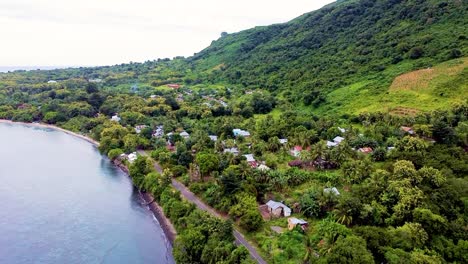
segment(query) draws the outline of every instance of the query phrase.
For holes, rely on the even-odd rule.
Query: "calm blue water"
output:
[[[85,141],[55,130],[0,123],[0,263],[173,263],[169,247],[162,230],[150,211],[142,205],[142,201],[137,192],[132,186],[128,177],[105,158],[101,156],[95,147]]]

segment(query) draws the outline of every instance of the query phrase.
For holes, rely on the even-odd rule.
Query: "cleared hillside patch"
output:
[[[464,69],[468,66],[468,58],[462,58],[444,63],[432,68],[423,69],[403,74],[395,78],[389,89],[391,91],[409,90],[416,91],[425,90],[433,88],[439,83],[447,81],[456,76],[462,73]]]

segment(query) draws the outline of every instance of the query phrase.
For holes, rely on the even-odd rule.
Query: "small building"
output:
[[[168,87],[174,89],[178,89],[182,86],[179,84],[167,84]]]
[[[164,134],[164,127],[162,126],[157,126],[152,135],[152,137],[161,138]]]
[[[88,81],[92,83],[101,83],[102,81],[102,79],[98,78],[94,78],[96,79],[89,79]]]
[[[255,168],[259,165],[258,164],[253,155],[254,154],[245,154],[247,155],[242,155],[244,156],[251,167]]]
[[[327,141],[327,147],[330,147],[328,148],[333,147],[334,147],[338,145],[338,143],[330,141]]]
[[[271,216],[278,217],[287,217],[291,215],[291,209],[287,206],[280,202],[276,202],[276,201],[271,200],[266,203],[268,210]]]
[[[58,82],[54,80],[50,80],[46,83],[51,84],[57,84]]]
[[[135,152],[132,153],[127,156],[129,162],[132,163],[137,159],[137,153]]]
[[[232,148],[228,148],[224,149],[224,151],[222,152],[226,153],[230,153],[236,156],[240,153],[238,149],[234,147]]]
[[[373,149],[369,147],[364,147],[357,150],[360,152],[366,154],[371,154],[373,151]]]
[[[288,143],[288,139],[279,139],[280,144],[287,144]]]
[[[412,135],[415,133],[413,129],[410,127],[405,126],[401,126],[400,129],[404,132],[409,134]]]
[[[138,125],[136,126],[135,127],[135,132],[138,134],[140,134],[143,129],[147,128],[147,126],[145,125]]]
[[[233,133],[235,137],[241,136],[246,137],[250,137],[251,134],[248,131],[240,129],[233,129]]]
[[[182,138],[187,139],[190,137],[189,133],[188,133],[185,131],[184,131],[179,134]]]
[[[150,98],[153,99],[157,98],[157,95],[150,95]]]
[[[338,196],[339,194],[340,196],[340,193],[336,187],[331,187],[333,188],[325,188],[323,192],[326,194],[330,194],[331,193]]]
[[[121,118],[117,115],[119,114],[116,114],[111,117],[111,121],[118,122],[120,122]]]
[[[339,127],[338,126],[338,129],[343,135],[346,131],[346,129]]]
[[[289,230],[293,230],[297,226],[299,225],[303,231],[304,230],[307,229],[309,223],[304,220],[293,217],[289,217],[291,218],[288,218],[288,228]]]
[[[303,149],[302,146],[294,146],[293,149],[290,150],[290,154],[295,157],[299,157]]]
[[[218,136],[214,135],[209,135],[210,140],[216,142],[218,140]]]
[[[345,138],[338,136],[334,138],[333,141],[334,142],[338,144],[340,144]]]
[[[262,164],[258,166],[257,169],[261,171],[268,171],[271,169],[269,167],[264,164]]]

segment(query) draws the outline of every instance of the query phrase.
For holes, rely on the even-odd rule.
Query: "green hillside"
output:
[[[360,1],[341,1],[297,18],[288,23],[256,28],[225,36],[216,41],[209,47],[189,59],[190,63],[197,69],[210,74],[211,80],[236,84],[247,87],[267,89],[276,94],[282,93],[292,102],[303,101],[306,105],[325,106],[318,109],[322,112],[334,109],[339,112],[348,111],[357,112],[376,109],[353,105],[358,108],[349,109],[347,99],[342,93],[369,97],[372,103],[387,92],[388,88],[396,76],[414,70],[423,69],[454,58],[460,57],[468,52],[467,38],[467,28],[468,18],[466,1],[434,1],[362,0]],[[447,97],[438,99],[450,101]],[[415,107],[422,110],[428,107]]]
[[[242,109],[246,91],[258,90],[267,95],[279,112],[284,109],[293,109],[301,112],[325,115],[339,115],[383,111],[398,114],[413,114],[419,111],[445,108],[466,99],[466,57],[468,53],[468,5],[466,0],[376,0],[342,0],[326,6],[319,10],[307,13],[287,23],[255,28],[231,34],[224,34],[205,49],[189,58],[161,59],[139,63],[122,64],[113,66],[45,71],[20,72],[0,79],[3,86],[14,80],[22,85],[33,85],[50,80],[74,82],[76,87],[81,81],[98,78],[103,80],[99,86],[117,92],[135,92],[145,96],[167,89],[165,85],[171,83],[179,83],[191,89],[209,94],[216,90],[222,94],[229,89],[234,96],[229,100],[232,107]],[[438,78],[425,89],[416,87],[410,90],[395,90],[390,87],[397,77],[414,71],[449,67],[457,63],[457,72],[449,76]],[[10,102],[8,97],[0,95],[0,101]],[[264,114],[270,111],[254,111],[254,114]]]

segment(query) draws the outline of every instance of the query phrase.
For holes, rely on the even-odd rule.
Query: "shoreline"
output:
[[[42,123],[33,123],[21,122],[13,121],[5,119],[0,119],[0,123],[13,124],[18,124],[36,127],[47,128],[57,130],[73,136],[84,140],[90,143],[95,146],[99,146],[99,142],[91,138],[75,132],[70,131],[54,125]]]
[[[166,238],[169,242],[172,248],[175,239],[177,234],[173,225],[170,221],[165,215],[161,206],[156,202],[154,202],[148,205],[147,205],[149,209],[156,218]],[[4,119],[0,119],[0,123],[11,124],[17,124],[35,127],[47,128],[63,132],[67,134],[81,139],[86,141],[96,147],[100,146],[98,141],[84,135],[67,130],[57,126],[43,123],[36,123],[18,122]],[[139,190],[140,196],[146,203],[150,202],[154,200],[151,194],[146,193]],[[110,162],[119,168],[131,179],[128,169],[125,165],[112,161]]]
[[[176,238],[177,233],[174,226],[170,220],[164,213],[163,209],[155,200],[154,202],[154,197],[150,194],[141,190],[139,190],[140,195],[145,203],[153,202],[150,204],[146,205],[153,214],[158,222],[166,237],[171,247],[172,247]],[[119,168],[130,178],[128,167],[117,160],[112,161],[112,163]]]

